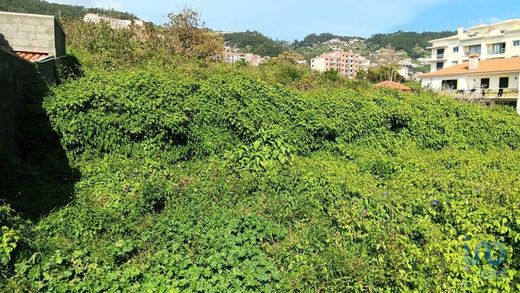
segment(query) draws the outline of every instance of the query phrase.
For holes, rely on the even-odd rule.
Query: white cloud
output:
[[[473,26],[474,26],[482,24],[491,24],[500,22],[504,20],[504,19],[499,18],[495,17],[489,17],[485,18],[473,19],[469,20],[469,24]]]

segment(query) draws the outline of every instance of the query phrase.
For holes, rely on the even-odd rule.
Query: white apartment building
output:
[[[311,59],[311,69],[317,71],[324,72],[330,70],[337,70],[343,75],[350,78],[355,78],[360,68],[361,59],[360,55],[351,51],[350,52],[342,51],[335,51],[323,54],[315,58]]]
[[[244,59],[244,55],[241,51],[240,49],[231,47],[225,47],[224,50],[223,59],[224,57],[224,62],[230,63],[234,63]]]
[[[481,60],[520,57],[520,19],[514,19],[488,25],[480,25],[469,28],[465,30],[461,27],[456,35],[430,41],[432,53],[430,61],[432,72],[460,64],[464,62],[468,62],[470,54],[478,54]]]
[[[441,90],[464,95],[474,95],[486,100],[491,104],[506,104],[516,106],[520,114],[520,19],[514,19],[490,25],[479,25],[466,30],[459,28],[457,35],[431,41],[432,57],[431,61],[432,67],[431,72],[420,76],[423,88],[430,88],[437,91]]]
[[[144,22],[140,20],[125,20],[107,17],[101,16],[98,14],[90,13],[86,13],[83,19],[84,22],[95,23],[107,22],[113,29],[120,29],[127,28],[133,25],[140,26],[144,26]]]

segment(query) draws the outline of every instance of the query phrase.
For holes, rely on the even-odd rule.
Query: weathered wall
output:
[[[56,52],[55,56],[58,57],[64,56],[66,53],[66,46],[65,48],[66,41],[66,37],[64,32],[61,26],[57,20],[55,20],[55,26],[54,24],[55,32],[55,44]]]
[[[8,42],[10,47],[15,51],[21,51],[41,53],[45,53],[59,57],[65,55],[65,36],[61,28],[53,16],[0,12],[0,31]]]
[[[35,77],[35,66],[17,57],[0,49],[0,146],[12,151],[16,152],[17,148],[16,142],[17,138],[18,113],[23,104],[24,94],[26,90],[27,81]]]

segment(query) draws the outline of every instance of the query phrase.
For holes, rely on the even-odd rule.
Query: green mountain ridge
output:
[[[434,39],[449,36],[455,33],[449,31],[439,32],[408,32],[400,31],[392,33],[382,34],[376,34],[368,38],[352,36],[342,36],[329,33],[315,34],[310,34],[300,41],[296,40],[292,43],[282,41],[274,40],[256,31],[241,32],[229,33],[224,35],[225,41],[230,45],[245,49],[256,54],[268,56],[274,56],[283,49],[292,50],[301,54],[308,58],[312,57],[330,50],[326,43],[332,40],[337,39],[342,42],[359,41],[351,46],[345,46],[365,56],[381,48],[391,47],[397,50],[402,50],[406,52],[410,58],[415,59],[427,56],[429,52],[425,49],[428,45],[428,41]],[[265,50],[266,46],[268,48],[276,48],[273,50]]]
[[[41,14],[59,16],[66,18],[77,19],[81,19],[87,13],[97,13],[103,15],[107,15],[116,18],[132,20],[138,18],[131,13],[118,11],[111,9],[112,10],[97,8],[90,8],[82,6],[52,3],[41,0],[0,0],[0,11]]]

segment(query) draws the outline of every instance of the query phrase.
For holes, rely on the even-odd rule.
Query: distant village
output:
[[[350,50],[346,51],[341,49],[337,45],[345,42],[338,39],[334,39],[327,42],[330,48],[330,52],[319,55],[309,61],[303,59],[298,61],[298,64],[308,66],[313,70],[321,72],[325,72],[331,70],[336,70],[341,74],[349,78],[356,78],[358,72],[362,70],[366,70],[383,66],[392,65],[398,67],[398,74],[407,80],[418,81],[421,73],[414,73],[409,69],[425,66],[431,64],[427,58],[421,58],[418,60],[414,60],[408,57],[404,51],[398,51],[392,48],[382,48],[374,52],[367,57],[361,55]],[[257,66],[269,60],[269,57],[249,53],[245,53],[239,48],[225,46],[224,61],[228,63],[232,63],[244,61],[254,66]]]

